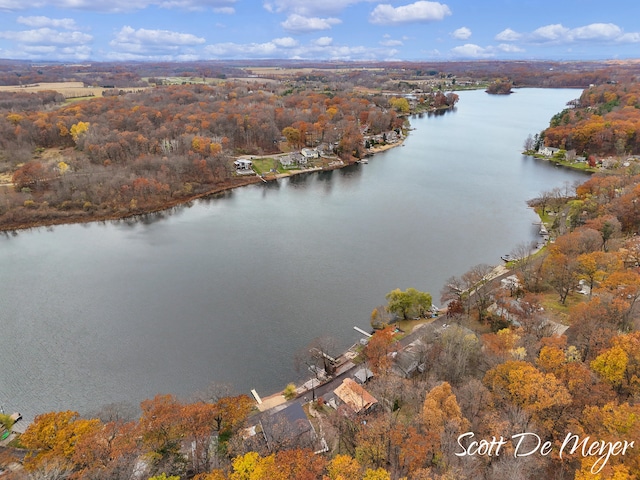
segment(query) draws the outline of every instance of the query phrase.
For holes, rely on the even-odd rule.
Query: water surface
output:
[[[300,176],[272,183],[241,188],[146,221],[60,226],[0,237],[0,321],[2,340],[0,351],[0,404],[8,411],[20,410],[27,418],[51,410],[93,411],[107,403],[124,401],[135,404],[160,392],[186,397],[213,382],[232,382],[240,393],[256,388],[261,395],[271,394],[298,377],[293,360],[293,353],[318,335],[334,335],[342,348],[359,339],[352,326],[368,328],[371,309],[385,303],[384,295],[392,289],[412,287],[431,292],[437,305],[444,281],[480,263],[500,264],[500,257],[519,244],[536,238],[535,216],[525,202],[542,191],[585,180],[584,176],[520,154],[525,138],[547,127],[549,119],[581,91],[526,89],[509,96],[490,96],[481,91],[461,92],[457,110],[445,114],[411,119],[413,130],[404,145],[375,156],[369,163],[335,171]]]

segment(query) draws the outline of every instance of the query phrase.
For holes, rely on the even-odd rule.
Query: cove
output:
[[[293,353],[319,335],[331,335],[345,348],[360,339],[353,326],[368,329],[371,309],[385,303],[384,295],[392,289],[413,287],[431,293],[437,306],[443,282],[479,263],[500,264],[500,258],[520,243],[536,239],[535,216],[525,202],[543,191],[584,181],[587,176],[520,154],[526,137],[547,127],[550,118],[580,94],[580,90],[522,89],[509,96],[491,96],[481,91],[459,92],[460,101],[454,111],[411,118],[412,131],[404,145],[374,156],[367,164],[244,187],[161,214],[138,220],[41,228],[0,237],[0,314],[2,345],[0,349],[0,403],[6,411],[20,411],[28,420],[45,411],[73,409],[85,414],[113,402],[137,403],[158,393],[171,393],[184,398],[214,382],[231,382],[241,394],[255,388],[262,396],[273,393],[299,377],[294,367]]]

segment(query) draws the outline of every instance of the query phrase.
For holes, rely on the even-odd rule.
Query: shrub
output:
[[[283,391],[283,395],[287,401],[288,400],[295,398],[296,394],[296,388],[294,384],[293,383],[289,383],[285,388]]]

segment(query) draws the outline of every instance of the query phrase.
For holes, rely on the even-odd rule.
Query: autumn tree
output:
[[[287,127],[283,129],[282,134],[286,139],[292,149],[297,149],[301,147],[302,143],[302,137],[301,133],[298,129],[291,127]]]
[[[37,161],[31,161],[26,163],[15,171],[12,177],[12,181],[16,190],[21,190],[24,188],[38,189],[42,186],[45,179],[46,179],[47,173],[42,163]]]
[[[563,409],[571,403],[571,396],[567,390],[552,373],[542,373],[534,366],[527,362],[516,360],[510,360],[495,367],[487,372],[484,378],[484,383],[493,393],[496,399],[503,404],[510,404],[522,408],[530,415],[542,432],[548,433],[562,427],[559,423],[562,417]]]
[[[368,365],[375,374],[387,372],[391,366],[391,359],[389,355],[394,350],[393,346],[394,342],[394,328],[390,326],[380,330],[376,331],[369,340],[363,352]]]
[[[139,421],[142,446],[148,454],[154,473],[160,473],[164,471],[181,472],[185,465],[184,457],[180,453],[181,439],[184,432],[184,426],[181,416],[183,406],[171,395],[157,395],[152,399],[144,400],[141,404],[142,414]]]
[[[53,412],[38,415],[30,425],[21,437],[21,443],[29,452],[25,462],[25,467],[29,470],[35,470],[49,462],[59,465],[71,466],[78,442],[85,436],[95,433],[101,426],[99,420],[88,420],[81,418],[77,412],[69,411]]]

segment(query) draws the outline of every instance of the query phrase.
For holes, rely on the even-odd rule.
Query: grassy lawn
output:
[[[259,175],[263,175],[271,172],[272,168],[276,168],[278,173],[285,173],[286,171],[275,158],[261,158],[252,160],[254,169]]]
[[[568,296],[564,305],[560,303],[559,298],[557,293],[553,292],[553,293],[544,294],[542,302],[545,312],[549,317],[552,320],[565,325],[569,325],[568,317],[569,319],[568,311],[577,304],[588,301],[589,297],[578,293],[570,293]]]

